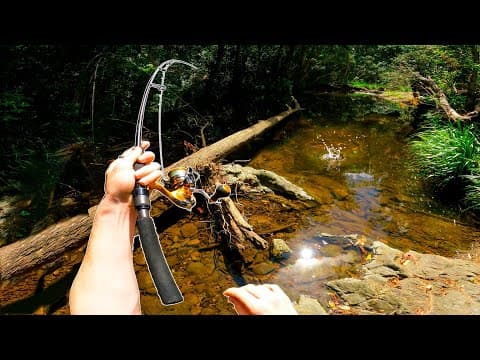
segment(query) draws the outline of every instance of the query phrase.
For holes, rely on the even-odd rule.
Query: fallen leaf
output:
[[[332,300],[328,301],[328,304],[330,308],[334,309],[336,308],[336,304],[332,301],[330,301]]]
[[[354,246],[362,246],[362,247],[364,246],[366,241],[366,237],[363,235],[361,236],[360,236],[358,240],[355,242]]]

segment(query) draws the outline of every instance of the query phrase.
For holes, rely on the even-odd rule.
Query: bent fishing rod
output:
[[[195,193],[203,195],[210,204],[218,204],[221,199],[229,196],[231,192],[230,187],[225,184],[217,185],[213,194],[209,195],[202,189],[197,187],[200,175],[190,167],[181,167],[173,169],[165,177],[163,160],[161,130],[161,120],[163,95],[166,89],[165,82],[166,72],[171,65],[178,63],[197,69],[197,67],[185,61],[171,59],[160,64],[150,78],[145,88],[137,119],[135,139],[135,146],[140,146],[142,142],[142,134],[144,115],[149,93],[151,88],[159,89],[158,121],[159,155],[161,179],[150,185],[150,189],[156,189],[171,202],[176,206],[191,212],[196,203]],[[151,205],[149,195],[149,188],[136,183],[133,193],[135,206],[137,213],[137,225],[140,237],[140,243],[146,260],[147,266],[159,297],[164,305],[171,305],[179,303],[184,300],[183,296],[175,281],[167,262],[161,246],[154,222],[150,214]],[[154,83],[154,79],[161,70],[161,84]],[[133,167],[136,171],[145,165],[137,162]]]

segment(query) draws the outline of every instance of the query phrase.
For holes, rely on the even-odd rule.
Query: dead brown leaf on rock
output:
[[[416,261],[415,257],[412,254],[408,253],[404,253],[400,259],[400,264],[406,266],[411,261],[415,263]]]
[[[395,288],[399,288],[401,287],[400,280],[398,277],[395,277],[388,280],[388,285]]]
[[[419,308],[415,310],[415,314],[418,315],[425,315],[425,311],[422,309]]]

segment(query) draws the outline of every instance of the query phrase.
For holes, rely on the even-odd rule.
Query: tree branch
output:
[[[429,77],[425,77],[418,73],[414,73],[415,77],[419,82],[419,83],[426,92],[436,97],[439,105],[445,113],[449,119],[453,121],[460,120],[465,121],[469,121],[473,118],[478,116],[480,112],[476,111],[470,112],[464,115],[459,114],[456,110],[452,108],[445,94],[438,86],[433,79]]]

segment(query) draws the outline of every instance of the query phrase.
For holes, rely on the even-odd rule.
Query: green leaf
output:
[[[30,216],[31,214],[29,211],[25,210],[21,210],[19,214],[21,216],[25,216],[23,217]]]

